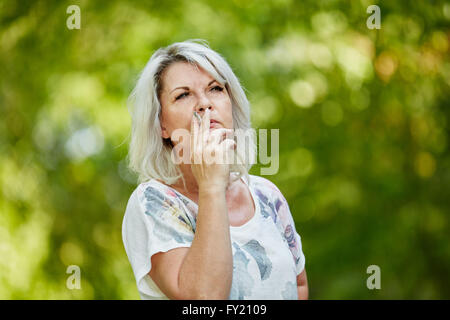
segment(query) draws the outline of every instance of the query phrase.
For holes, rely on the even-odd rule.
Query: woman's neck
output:
[[[194,194],[198,194],[198,184],[192,172],[191,167],[188,163],[188,165],[182,163],[179,167],[183,175],[184,179],[185,185],[183,183],[183,179],[180,178],[173,186],[174,186],[185,191],[186,192]]]
[[[199,191],[198,184],[195,177],[192,172],[190,164],[181,164],[179,167],[184,177],[185,185],[183,183],[183,179],[180,178],[176,183],[171,186],[178,190],[183,190],[182,193],[186,193],[194,196],[198,196]],[[231,189],[235,189],[236,186],[240,184],[240,179],[231,183],[227,188],[227,194],[230,193]]]

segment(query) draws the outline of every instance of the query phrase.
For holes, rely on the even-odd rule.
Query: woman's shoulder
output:
[[[253,175],[249,175],[250,179],[249,179],[253,187],[257,189],[262,192],[277,195],[282,195],[282,194],[279,188],[270,180],[261,176]]]
[[[266,178],[259,176],[250,175],[250,179],[251,183],[256,195],[262,203],[270,207],[274,210],[278,212],[278,210],[282,205],[288,203],[279,188],[273,182]]]
[[[149,192],[157,194],[161,194],[166,196],[169,197],[176,197],[176,195],[172,189],[173,188],[171,188],[165,184],[155,179],[150,179],[150,180],[143,182],[138,185],[136,189],[138,189],[140,193],[141,192]]]
[[[182,220],[187,220],[179,217],[180,216],[186,216],[190,208],[185,208],[180,199],[172,189],[172,188],[154,179],[152,179],[141,183],[137,186],[130,197],[129,202],[134,203],[136,206],[142,208],[139,210],[147,215],[161,215],[166,212],[168,212]]]
[[[171,188],[160,182],[154,179],[151,179],[144,182],[139,183],[132,193],[129,201],[133,200],[141,203],[142,204],[150,203],[155,204],[159,203],[164,204],[172,203],[176,201],[176,195]]]
[[[167,226],[187,228],[190,230],[195,230],[195,223],[188,214],[187,210],[183,207],[175,194],[170,187],[153,179],[146,181],[138,184],[132,193],[125,212],[124,225],[135,225],[144,221],[145,225],[149,220],[153,223],[162,223]]]

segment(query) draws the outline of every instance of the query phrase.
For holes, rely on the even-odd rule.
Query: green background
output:
[[[450,299],[450,236],[448,218],[450,211],[449,95],[450,77],[449,47],[450,37],[450,5],[444,1],[231,1],[6,1],[0,3],[0,299],[139,299],[134,277],[122,244],[121,225],[128,199],[136,185],[136,177],[127,170],[126,160],[130,123],[126,100],[139,74],[154,51],[173,42],[196,38],[206,39],[210,46],[225,57],[244,86],[252,107],[253,128],[280,129],[280,165],[277,175],[265,176],[278,186],[288,201],[303,243],[311,299]],[[78,265],[81,269],[81,290],[69,290],[66,286],[68,265]],[[81,10],[81,30],[68,30],[66,7],[78,4]],[[376,3],[381,9],[381,29],[368,29],[366,7]],[[379,265],[381,272],[381,290],[369,290],[366,285],[369,265]],[[250,172],[259,176],[261,165],[255,165]]]

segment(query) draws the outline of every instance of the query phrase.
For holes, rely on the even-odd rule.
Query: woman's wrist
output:
[[[218,183],[207,183],[199,185],[199,195],[204,194],[208,195],[221,194],[225,194],[226,188],[227,187],[226,184]]]

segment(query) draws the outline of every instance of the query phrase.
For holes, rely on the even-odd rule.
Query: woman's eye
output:
[[[212,88],[212,90],[223,91],[223,88],[219,86],[216,86]]]
[[[180,100],[179,99],[184,97],[188,95],[190,93],[186,92],[184,93],[183,93],[176,97],[176,100]]]

